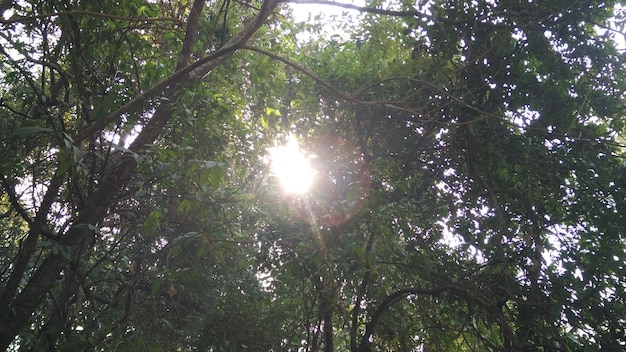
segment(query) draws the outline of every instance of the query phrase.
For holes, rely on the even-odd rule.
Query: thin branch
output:
[[[420,114],[417,110],[406,106],[400,101],[385,100],[371,101],[362,100],[359,96],[363,89],[361,88],[352,94],[347,93],[332,85],[311,71],[281,56],[260,48],[244,45],[241,48],[259,53],[281,62],[291,67],[304,74],[325,88],[331,91],[347,101],[366,106],[385,106],[410,113],[415,114]],[[447,96],[452,100],[467,108],[477,112],[482,115],[500,119],[500,117],[491,113],[482,110],[465,102],[461,99],[449,93],[444,89],[438,87],[432,83],[418,79],[406,76],[402,77],[388,78],[381,82],[396,80],[406,80],[427,86]]]
[[[178,24],[185,24],[183,20],[176,18],[165,17],[155,18],[144,17],[132,18],[91,11],[82,11],[78,10],[76,11],[66,11],[55,13],[42,14],[31,16],[14,16],[8,19],[4,19],[0,20],[0,24],[11,24],[40,19],[62,16],[66,16],[81,15],[105,18],[129,22],[142,22],[146,23],[165,22],[172,22]]]
[[[35,252],[38,239],[45,227],[47,214],[57,198],[59,190],[61,187],[64,174],[59,173],[58,168],[52,179],[37,211],[35,216],[29,224],[29,231],[17,256],[14,261],[13,270],[3,289],[0,299],[0,317],[3,317],[15,309],[14,298],[31,258]],[[7,346],[2,346],[3,342],[0,340],[0,348]],[[41,291],[42,298],[46,291]]]
[[[356,339],[358,327],[360,311],[361,302],[370,283],[372,271],[370,262],[366,259],[366,269],[359,287],[357,292],[357,296],[354,301],[354,307],[352,311],[350,337],[350,348],[351,352],[357,352],[357,344]],[[365,253],[367,259],[371,251],[373,246],[374,234],[370,233],[366,246]]]
[[[281,62],[291,67],[304,74],[320,85],[336,94],[345,100],[362,105],[374,106],[395,104],[397,102],[391,101],[366,101],[359,98],[357,94],[349,94],[333,86],[311,71],[281,56],[260,48],[244,45],[241,48],[259,53]]]
[[[90,137],[97,132],[118,119],[124,114],[129,112],[136,108],[149,99],[154,97],[169,87],[186,79],[192,83],[202,78],[214,68],[222,62],[217,59],[224,59],[233,52],[243,47],[245,42],[252,36],[278,4],[279,0],[269,0],[264,2],[259,13],[251,23],[226,45],[189,65],[173,73],[150,88],[138,95],[116,110],[86,128],[73,138],[76,143]]]
[[[315,4],[319,5],[332,6],[374,14],[401,17],[431,17],[426,14],[422,13],[418,11],[402,11],[390,10],[375,8],[360,6],[348,3],[342,3],[334,1],[322,0],[289,0],[285,2],[296,4]]]
[[[30,216],[26,210],[20,203],[19,199],[15,193],[13,188],[4,175],[0,174],[1,183],[5,191],[9,198],[10,203],[13,208],[22,218],[25,221],[31,226],[33,225],[33,220]]]
[[[12,65],[17,70],[21,73],[23,78],[26,80],[27,84],[31,87],[32,91],[36,94],[37,98],[41,99],[41,93],[38,88],[34,81],[30,77],[30,73],[26,67],[17,60],[13,59],[9,52],[6,51],[3,46],[0,46],[0,53],[5,57],[6,61]],[[3,39],[7,38],[2,34]]]
[[[156,96],[168,87],[181,81],[188,74],[195,69],[209,62],[236,50],[236,46],[226,46],[210,54],[190,65],[173,73],[150,88],[139,94],[116,110],[110,113],[102,119],[95,122],[76,135],[73,139],[75,144],[93,135],[118,119],[124,114],[130,112],[138,107],[149,99]]]
[[[360,6],[352,4],[325,0],[288,0],[285,2],[296,4],[313,4],[338,7],[345,9],[353,10],[364,13],[369,13],[377,15],[400,17],[407,17],[424,18],[430,20],[452,25],[467,24],[475,24],[475,19],[467,20],[456,20],[440,16],[438,17],[415,10],[408,10],[402,11]],[[512,29],[516,27],[512,25],[499,24],[481,21],[479,25],[491,28],[504,29]]]

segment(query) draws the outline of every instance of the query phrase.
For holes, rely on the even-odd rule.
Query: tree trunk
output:
[[[60,273],[70,261],[79,263],[80,256],[88,252],[92,245],[96,235],[95,228],[106,216],[111,206],[115,204],[116,196],[133,175],[137,165],[136,160],[129,154],[121,160],[107,175],[90,201],[88,209],[83,209],[68,232],[59,240],[59,244],[67,247],[70,257],[58,252],[49,254],[34,272],[21,292],[12,301],[9,296],[5,302],[11,302],[10,308],[0,311],[0,350],[6,350],[21,330],[26,327],[31,316],[58,279]],[[145,145],[153,143],[158,137],[171,118],[173,110],[169,107],[175,102],[176,93],[184,88],[179,82],[190,84],[196,84],[237,50],[256,32],[279,3],[277,0],[265,0],[258,13],[252,20],[248,22],[244,29],[222,48],[189,65],[197,31],[197,27],[204,1],[196,0],[193,6],[189,17],[185,41],[178,63],[178,71],[163,81],[169,83],[166,94],[172,99],[158,107],[153,116],[129,148],[132,153],[142,153]],[[107,116],[102,121],[94,124],[97,128],[87,127],[75,140],[88,136],[87,130],[92,134],[100,132],[107,124],[115,121],[126,111],[133,100]],[[153,95],[142,95],[140,100],[145,100],[162,91],[155,89],[150,91]],[[4,291],[3,295],[14,296],[12,292]]]

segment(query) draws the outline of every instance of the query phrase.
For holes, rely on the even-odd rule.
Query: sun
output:
[[[268,149],[272,172],[279,181],[284,191],[290,194],[300,195],[308,192],[315,178],[315,171],[311,166],[310,162],[311,156],[306,154],[301,150],[296,138],[290,135],[286,144]]]

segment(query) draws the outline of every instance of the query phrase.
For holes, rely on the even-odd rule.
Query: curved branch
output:
[[[445,287],[426,289],[413,287],[399,290],[387,296],[383,302],[378,307],[372,316],[370,322],[366,324],[366,329],[364,335],[362,336],[359,348],[359,352],[365,352],[369,351],[369,347],[368,347],[370,339],[374,334],[374,330],[382,315],[393,305],[404,298],[412,294],[415,295],[423,295],[438,296],[444,292],[452,290],[452,287]]]
[[[6,178],[4,174],[0,174],[0,181],[8,197],[12,207],[21,217],[28,225],[32,226],[34,221],[20,202],[20,201],[11,184]]]
[[[360,93],[368,87],[374,86],[375,84],[370,84],[359,89],[354,93],[350,94],[332,85],[308,69],[286,58],[263,49],[246,45],[242,45],[240,49],[250,50],[269,57],[285,64],[304,74],[323,87],[336,94],[344,100],[357,104],[368,106],[384,106],[414,114],[420,114],[416,109],[404,106],[403,100],[397,101],[387,100],[369,101],[360,99]],[[390,81],[399,80],[406,80],[426,86],[437,91],[443,95],[447,96],[453,101],[463,106],[480,114],[494,118],[499,118],[499,116],[493,114],[482,110],[465,102],[460,98],[453,95],[445,90],[429,82],[419,79],[406,76],[388,78],[376,84],[378,84]]]
[[[399,290],[389,295],[380,304],[372,316],[370,322],[366,324],[366,329],[361,341],[358,352],[365,352],[369,351],[369,342],[374,333],[374,331],[382,316],[391,306],[410,295],[421,295],[438,296],[445,292],[452,292],[469,301],[473,302],[486,309],[492,315],[496,318],[498,324],[502,330],[505,347],[510,347],[514,338],[514,334],[502,313],[493,307],[493,305],[474,294],[468,292],[463,287],[453,284],[436,288],[422,288],[412,287]]]
[[[349,94],[330,84],[320,77],[311,71],[281,56],[260,48],[244,45],[241,48],[259,53],[281,62],[291,67],[304,74],[323,87],[332,92],[338,95],[344,100],[359,104],[372,106],[375,105],[392,105],[398,103],[393,101],[366,101],[359,98],[358,94],[360,91],[354,94]]]

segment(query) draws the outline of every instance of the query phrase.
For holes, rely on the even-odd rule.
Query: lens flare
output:
[[[310,164],[310,156],[306,155],[300,148],[298,143],[295,137],[290,136],[285,145],[269,148],[272,172],[276,176],[285,192],[297,195],[307,193],[310,189],[315,177],[315,171]]]

